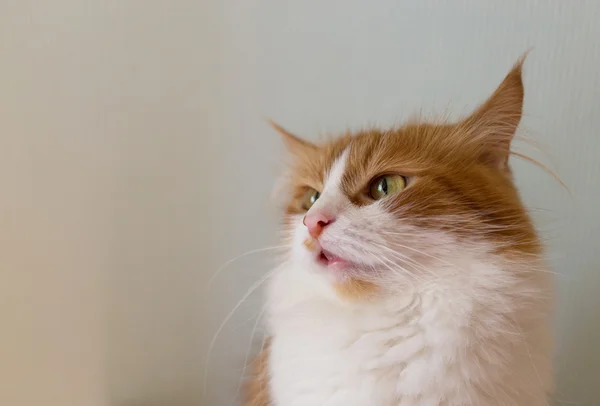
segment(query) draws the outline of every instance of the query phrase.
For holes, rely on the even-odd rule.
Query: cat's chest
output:
[[[314,306],[295,309],[276,320],[276,329],[272,344],[270,369],[272,390],[276,405],[295,406],[405,406],[412,405],[411,398],[420,398],[423,388],[436,381],[435,376],[443,373],[444,367],[434,360],[441,359],[437,349],[430,347],[430,334],[436,334],[419,324],[419,306],[409,307],[400,314],[387,314],[383,309],[377,314],[348,314]],[[419,404],[426,405],[422,397]]]

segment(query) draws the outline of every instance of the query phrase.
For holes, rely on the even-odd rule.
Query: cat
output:
[[[551,327],[553,283],[543,257],[541,243],[514,185],[509,164],[511,142],[521,119],[524,93],[521,58],[492,95],[469,116],[455,123],[414,120],[387,132],[374,129],[344,135],[318,145],[297,137],[275,124],[291,156],[287,186],[290,192],[284,216],[283,236],[291,248],[270,279],[267,294],[268,341],[254,363],[255,374],[247,381],[246,406],[546,406],[553,384]]]

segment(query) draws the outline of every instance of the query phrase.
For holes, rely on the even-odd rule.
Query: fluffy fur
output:
[[[256,375],[249,381],[246,406],[547,406],[547,397],[552,386],[550,316],[552,285],[535,231],[514,187],[508,165],[510,143],[521,118],[523,92],[520,61],[488,100],[470,116],[455,124],[412,123],[389,131],[372,130],[344,136],[316,146],[277,127],[293,157],[289,178],[290,198],[285,212],[284,235],[292,248],[269,282],[268,299],[269,344],[256,360]],[[301,201],[309,187],[322,193],[308,212],[325,211],[336,219],[318,237],[319,246],[352,263],[341,273],[319,263],[305,242],[308,237]],[[395,196],[372,202],[366,192],[371,181],[383,174],[401,174],[409,180],[407,188]]]

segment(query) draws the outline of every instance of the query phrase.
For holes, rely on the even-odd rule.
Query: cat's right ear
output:
[[[309,155],[317,150],[317,146],[291,133],[273,121],[269,119],[269,123],[280,135],[288,152],[297,157],[305,157]]]

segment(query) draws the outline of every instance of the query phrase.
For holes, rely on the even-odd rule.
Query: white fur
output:
[[[492,406],[547,406],[545,391],[550,389],[551,373],[549,359],[550,345],[547,316],[549,280],[538,258],[506,258],[492,254],[489,244],[478,240],[466,245],[440,232],[424,231],[403,223],[385,210],[385,201],[361,207],[352,206],[338,189],[347,156],[345,151],[329,173],[323,194],[311,210],[335,207],[337,220],[325,229],[320,241],[326,249],[362,265],[365,270],[358,269],[351,271],[370,278],[381,290],[375,297],[351,300],[338,297],[332,284],[339,281],[314,261],[314,257],[301,243],[308,235],[299,215],[292,237],[293,248],[290,257],[277,271],[270,283],[268,295],[269,326],[272,337],[270,364],[270,383],[274,406]]]
[[[325,185],[320,197],[311,208],[307,214],[316,210],[326,210],[331,215],[335,216],[347,206],[349,202],[344,197],[340,189],[341,180],[344,173],[349,151],[348,146],[335,161],[326,175],[326,180]]]

